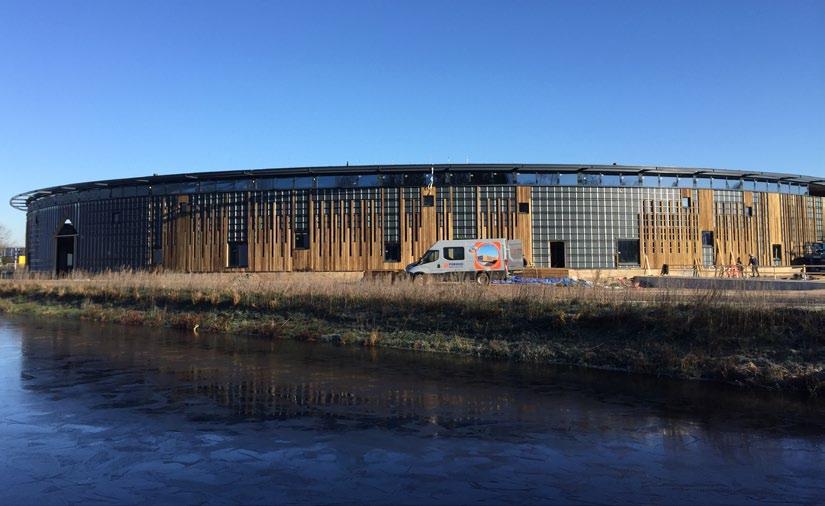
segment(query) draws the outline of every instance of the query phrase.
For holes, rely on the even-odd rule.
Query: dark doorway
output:
[[[56,236],[56,273],[59,275],[71,273],[75,265],[75,246],[77,231],[68,219],[59,230]]]
[[[617,239],[617,252],[618,258],[616,263],[620,266],[640,266],[640,240],[636,239]]]
[[[230,242],[228,245],[228,267],[233,268],[244,268],[248,267],[248,244],[244,242]]]
[[[550,268],[566,268],[565,255],[565,243],[562,241],[550,241]]]
[[[399,242],[386,242],[384,248],[384,262],[397,262],[401,261],[401,246]]]

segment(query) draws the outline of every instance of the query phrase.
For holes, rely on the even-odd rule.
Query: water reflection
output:
[[[210,335],[200,336],[163,330],[64,322],[0,321],[0,442],[6,451],[0,459],[0,502],[37,496],[53,502],[109,497],[128,502],[181,499],[226,502],[469,502],[571,502],[726,502],[789,497],[807,501],[825,497],[824,404],[708,385],[562,368],[536,367],[455,357]],[[91,462],[98,475],[84,469]]]

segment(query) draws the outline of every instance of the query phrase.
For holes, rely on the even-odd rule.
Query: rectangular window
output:
[[[475,189],[471,187],[458,187],[452,189],[452,212],[454,232],[453,239],[468,239],[476,236],[476,215],[477,207]]]
[[[237,268],[243,268],[248,267],[248,247],[247,243],[235,242],[228,243],[228,267]]]
[[[309,236],[309,232],[295,232],[295,244],[294,248],[297,250],[304,250],[309,249],[309,243],[310,245]]]
[[[521,202],[519,203],[518,204],[518,212],[521,214],[526,214],[530,212],[530,207],[529,203],[525,202]]]
[[[704,246],[708,246],[713,247],[714,245],[714,235],[712,231],[702,231],[702,245]]]
[[[753,207],[749,206],[747,207],[746,208],[746,216],[751,217],[753,216]]]
[[[691,201],[690,197],[683,197],[682,200],[682,207],[685,208],[690,208],[691,202]]]
[[[400,243],[396,242],[390,242],[385,244],[384,249],[384,262],[397,262],[401,261],[401,247]]]
[[[444,258],[447,260],[465,260],[465,252],[463,247],[457,246],[455,247],[447,247],[443,249]]]
[[[294,202],[292,206],[293,213],[294,243],[294,249],[299,250],[309,249],[310,240],[309,231],[311,224],[309,220],[310,211],[309,206],[309,192],[305,190],[302,190],[293,192]],[[316,215],[316,220],[320,218]]]
[[[385,244],[400,243],[401,238],[400,215],[400,190],[392,187],[381,190],[382,193],[380,206],[376,206],[375,213],[377,218],[383,225],[384,230],[383,239]],[[366,217],[369,219],[370,215],[368,210]]]
[[[423,198],[423,207],[434,207],[435,203],[435,197],[432,195],[424,195]]]
[[[223,212],[226,217],[227,227],[227,240],[230,242],[247,243],[248,211],[248,201],[247,196],[239,192],[223,194],[219,205],[223,206]]]
[[[121,213],[119,212],[114,212],[112,216],[112,223],[117,224],[119,224],[121,221]]]
[[[618,265],[633,265],[637,266],[640,265],[640,241],[637,239],[617,239],[617,245]]]
[[[782,246],[779,244],[772,244],[772,257],[774,265],[778,266],[782,264]]]

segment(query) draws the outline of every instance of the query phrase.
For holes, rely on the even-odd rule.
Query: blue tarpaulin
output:
[[[584,280],[578,280],[567,277],[549,278],[541,278],[525,277],[514,275],[505,280],[495,280],[490,283],[497,284],[527,284],[544,285],[570,287],[573,286],[584,286],[589,287],[593,284]]]

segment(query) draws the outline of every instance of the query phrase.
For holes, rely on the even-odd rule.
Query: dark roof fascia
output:
[[[17,209],[26,210],[29,201],[49,195],[78,192],[90,189],[113,188],[138,185],[145,186],[197,181],[216,181],[238,179],[252,179],[274,177],[290,177],[336,175],[362,175],[366,173],[386,174],[410,172],[451,171],[459,172],[480,171],[505,172],[590,173],[603,174],[646,175],[672,175],[689,177],[702,176],[737,179],[746,177],[760,180],[804,183],[808,184],[822,182],[819,178],[784,173],[743,171],[721,169],[654,166],[563,164],[519,164],[491,163],[487,164],[421,164],[320,166],[287,168],[244,169],[228,171],[196,172],[105,180],[62,185],[25,192],[11,198],[10,204]]]

